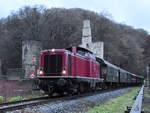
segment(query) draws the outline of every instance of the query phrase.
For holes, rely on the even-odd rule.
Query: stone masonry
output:
[[[7,71],[7,80],[20,80],[24,79],[24,77],[25,71],[24,73],[25,70],[21,68],[8,68]]]
[[[25,78],[30,78],[30,72],[31,72],[35,71],[35,67],[33,63],[33,57],[36,57],[36,62],[37,60],[36,64],[37,62],[37,67],[39,67],[39,65],[40,53],[42,49],[42,45],[41,42],[37,41],[29,40],[24,40],[26,41],[22,41],[22,67],[25,71]]]
[[[103,59],[104,57],[104,43],[102,42],[92,42],[92,37],[91,33],[90,20],[84,20],[83,22],[82,37],[82,44],[80,45],[79,46],[87,49],[91,51],[92,51],[95,56]]]

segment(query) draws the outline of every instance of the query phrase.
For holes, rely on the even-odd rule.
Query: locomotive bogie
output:
[[[44,90],[46,94],[58,93],[60,94],[64,92],[71,93],[69,92],[74,93],[80,92],[81,93],[88,91],[90,91],[91,88],[91,91],[97,89],[95,88],[99,88],[96,86],[102,86],[102,84],[103,80],[101,79],[97,79],[93,80],[95,79],[86,78],[70,77],[44,77],[40,77],[40,81],[39,85],[40,89]]]

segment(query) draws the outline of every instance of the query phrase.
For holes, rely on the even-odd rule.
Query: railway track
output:
[[[120,89],[122,88],[117,88],[115,89],[110,89],[94,92],[86,93],[77,95],[69,96],[60,97],[60,96],[49,97],[47,96],[48,97],[33,98],[35,99],[25,100],[13,102],[3,103],[0,104],[0,113],[4,113],[8,111],[16,110],[21,109],[28,107],[34,106],[42,104],[49,103],[61,100],[62,101],[64,101],[74,99],[80,98],[88,96],[90,96],[101,93],[109,92]]]
[[[47,97],[39,97],[41,98],[37,98],[24,100],[13,102],[1,103],[0,106],[0,113],[4,113],[4,112],[18,109],[24,108],[28,106],[29,106],[37,105],[48,101],[53,98]]]

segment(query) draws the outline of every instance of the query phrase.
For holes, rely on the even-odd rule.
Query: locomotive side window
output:
[[[86,54],[86,52],[80,50],[79,49],[77,53],[83,56],[87,55]]]
[[[66,50],[70,51],[71,52],[72,52],[72,48],[67,48]]]
[[[96,59],[94,55],[90,54],[90,56],[92,59]]]
[[[85,57],[89,57],[87,56],[91,55],[90,58],[95,59],[97,59],[93,56],[95,55],[92,55],[92,51],[91,53],[90,51],[83,48],[78,47],[77,50],[77,52],[76,53],[81,55]]]

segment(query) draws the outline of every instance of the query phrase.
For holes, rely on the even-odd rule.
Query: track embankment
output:
[[[114,98],[126,93],[127,93],[133,89],[134,88],[124,88],[122,89],[110,90],[93,93],[78,95],[72,96],[68,96],[53,100],[49,100],[49,102],[42,103],[41,105],[27,106],[24,109],[24,107],[18,110],[14,110],[10,112],[13,113],[20,113],[25,112],[36,113],[34,112],[43,113],[70,113],[86,112],[88,109],[88,107],[93,107],[91,106],[99,105],[111,99],[112,98]]]

